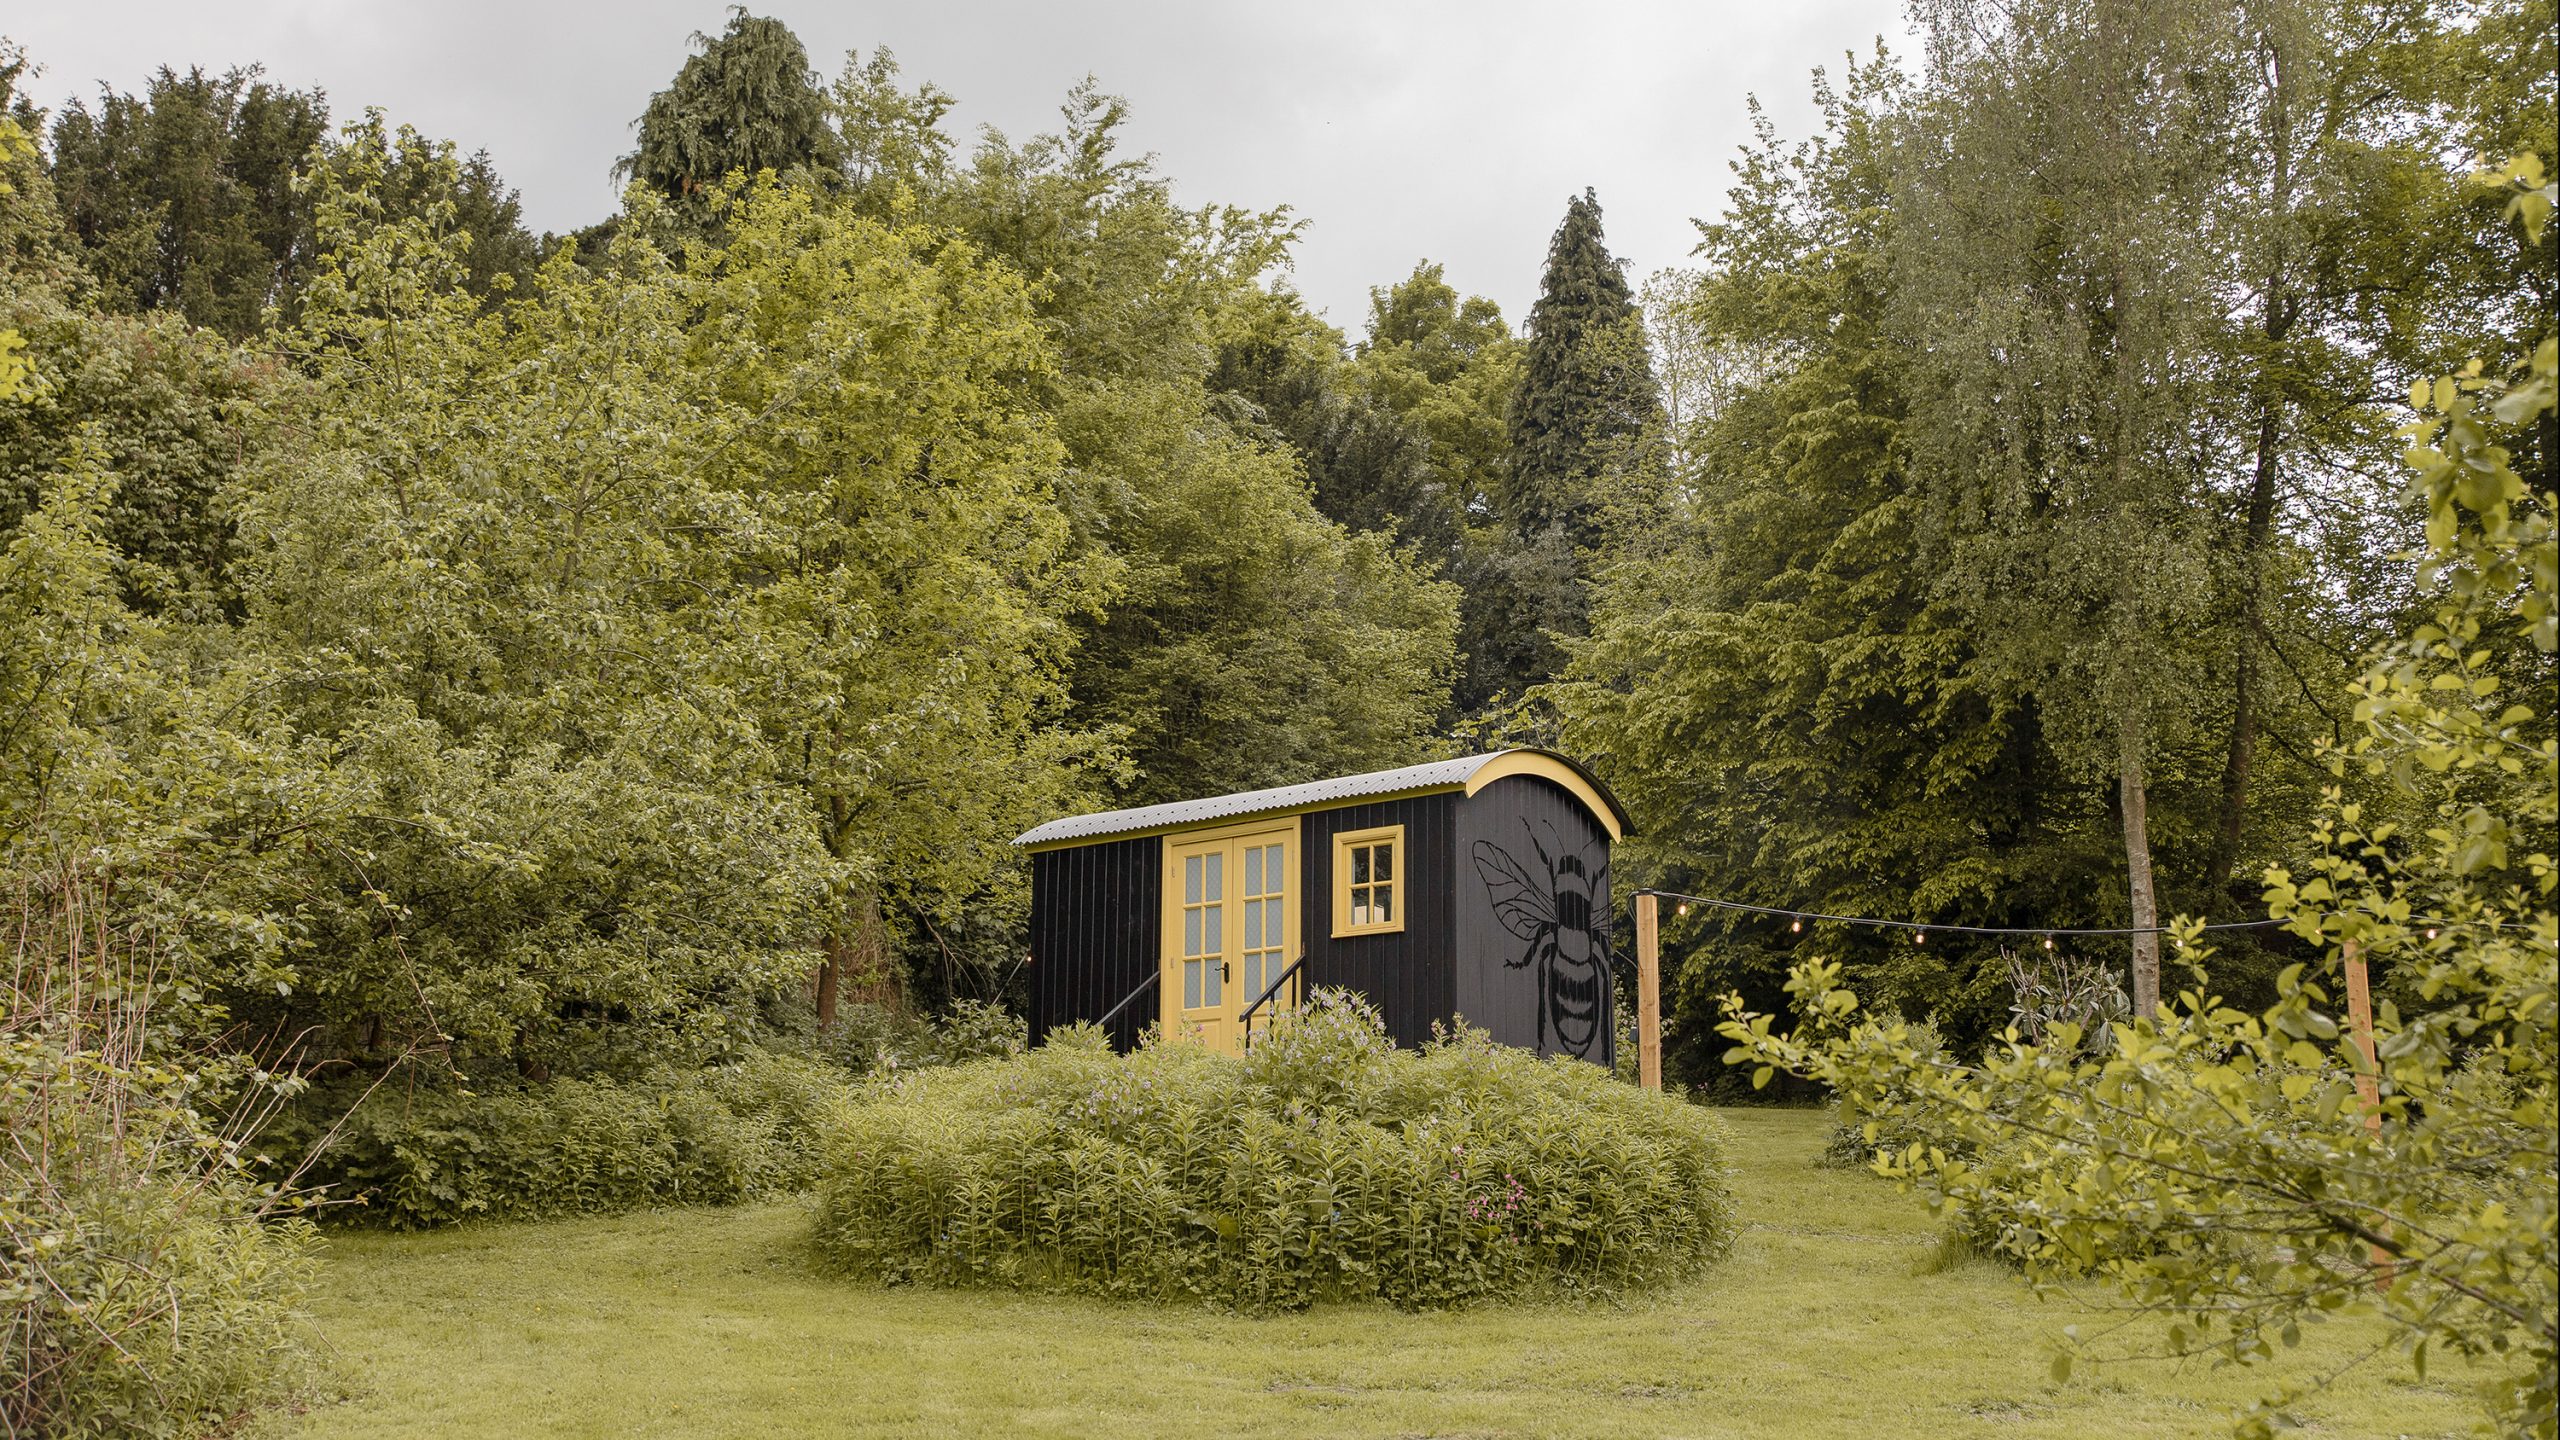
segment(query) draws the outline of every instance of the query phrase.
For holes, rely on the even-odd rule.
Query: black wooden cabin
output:
[[[1507,1044],[1614,1064],[1609,853],[1628,825],[1619,802],[1581,765],[1545,750],[1518,749],[1305,784],[1056,820],[1016,839],[1032,856],[1030,1028],[1035,1045],[1054,1027],[1100,1021],[1124,1050],[1152,1023],[1233,1051],[1318,987],[1345,987],[1373,1001],[1398,1044],[1421,1045],[1437,1023],[1461,1018]]]

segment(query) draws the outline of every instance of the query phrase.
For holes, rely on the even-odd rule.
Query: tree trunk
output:
[[[2219,821],[2206,866],[2206,882],[2216,895],[2226,891],[2239,856],[2258,730],[2257,649],[2263,641],[2262,603],[2265,556],[2270,544],[2285,404],[2273,378],[2299,307],[2289,293],[2287,232],[2294,189],[2287,63],[2281,45],[2269,51],[2267,111],[2272,159],[2267,210],[2272,227],[2259,321],[2266,352],[2258,382],[2258,416],[2255,463],[2244,523],[2241,609],[2235,657],[2235,711],[2222,782]]]
[[[822,1032],[833,1028],[837,1019],[839,986],[847,943],[841,932],[831,931],[822,940],[823,959],[816,972],[815,987],[815,1001],[818,1027]]]
[[[2235,708],[2222,782],[2218,826],[2207,860],[2206,881],[2217,895],[2227,888],[2239,856],[2258,729],[2258,648],[2262,641],[2261,605],[2264,558],[2270,541],[2280,428],[2276,400],[2270,396],[2261,401],[2257,458],[2245,523],[2240,629],[2235,646]]]
[[[2135,1019],[2151,1019],[2160,1007],[2160,943],[2156,929],[2158,912],[2147,832],[2147,802],[2143,738],[2138,723],[2128,716],[2120,721],[2120,804],[2129,878],[2132,919],[2132,1011]]]
[[[833,1028],[843,999],[895,1008],[903,1004],[902,988],[891,955],[878,895],[864,892],[851,897],[837,926],[829,931],[822,941],[822,960],[815,981],[819,1029]]]

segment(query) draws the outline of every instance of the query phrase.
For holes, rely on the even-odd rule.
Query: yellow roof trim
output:
[[[1549,752],[1523,749],[1502,752],[1474,771],[1463,784],[1464,793],[1471,797],[1495,781],[1515,776],[1532,776],[1550,781],[1578,798],[1608,833],[1613,842],[1624,838],[1625,820],[1616,802],[1581,767]]]
[[[1458,792],[1471,797],[1496,780],[1522,775],[1545,779],[1579,800],[1614,842],[1631,829],[1627,813],[1598,779],[1572,759],[1547,751],[1522,749],[1470,756],[1262,790],[1172,802],[1052,820],[1018,836],[1013,843],[1028,853],[1080,847],[1115,839],[1132,839],[1198,832],[1205,829],[1427,795]]]
[[[1457,782],[1347,797],[1337,797],[1221,818],[1179,821],[1093,835],[1019,844],[1023,854],[1082,847],[1122,840],[1208,832],[1230,828],[1248,830],[1260,827],[1265,821],[1278,822],[1319,812],[1375,803],[1391,802],[1434,794],[1459,792],[1463,787]]]

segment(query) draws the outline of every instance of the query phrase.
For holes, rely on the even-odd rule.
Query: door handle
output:
[[[1228,983],[1231,979],[1231,972],[1228,962],[1222,960],[1221,965],[1221,979],[1222,983]]]

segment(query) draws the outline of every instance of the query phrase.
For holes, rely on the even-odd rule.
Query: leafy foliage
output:
[[[1686,298],[1691,320],[1714,343],[1773,358],[1692,428],[1697,467],[1647,544],[1622,553],[1598,587],[1589,635],[1548,695],[1562,716],[1564,743],[1602,770],[1637,813],[1626,861],[1665,887],[1782,906],[1960,924],[2099,924],[2107,858],[2098,799],[2056,771],[2030,699],[1988,665],[1966,616],[1934,591],[1923,496],[1908,461],[1906,362],[1884,319],[1897,229],[1892,201],[1897,129],[1910,82],[1881,54],[1816,89],[1828,121],[1820,137],[1789,148],[1767,127],[1741,162],[1725,218],[1701,230],[1708,278]],[[1665,915],[1669,1054],[1674,1074],[1715,1089],[1726,1081],[1711,1049],[1716,1000],[1732,990],[1774,1007],[1789,956],[1804,947],[1838,959],[1874,1004],[1934,1019],[1961,1043],[1998,1030],[2006,1002],[2005,977],[1993,948],[1934,933],[1924,947],[1890,934],[1816,924],[1801,931],[1707,911]]]
[[[1478,1034],[1458,1034],[1420,1053],[1392,1048],[1372,1010],[1333,992],[1238,1059],[1181,1044],[1152,1044],[1125,1058],[1069,1036],[1029,1055],[891,1079],[839,1114],[829,1139],[816,1238],[824,1256],[850,1273],[891,1281],[999,1285],[1147,1297],[1196,1296],[1253,1310],[1296,1309],[1323,1299],[1376,1297],[1412,1309],[1549,1289],[1599,1293],[1688,1273],[1725,1253],[1735,1235],[1717,1123],[1696,1108],[1620,1085],[1596,1067],[1496,1048]]]
[[[472,1219],[533,1219],[668,1204],[728,1204],[803,1189],[816,1177],[820,1122],[844,1093],[842,1072],[808,1060],[756,1053],[730,1065],[687,1070],[660,1067],[625,1078],[571,1078],[484,1093],[387,1085],[354,1095],[343,1086],[323,1087],[300,1116],[331,1116],[324,1135],[312,1117],[271,1129],[261,1143],[313,1155],[302,1182],[331,1201],[335,1217],[397,1229],[430,1228]]]
[[[1502,545],[1480,559],[1471,586],[1481,597],[1469,631],[1469,683],[1457,698],[1460,709],[1481,710],[1499,696],[1518,697],[1563,667],[1557,639],[1580,636],[1587,626],[1589,573],[1598,562],[1607,518],[1652,517],[1661,501],[1658,468],[1648,443],[1658,438],[1661,414],[1643,322],[1619,261],[1606,250],[1597,199],[1588,191],[1572,200],[1550,244],[1540,291],[1528,321],[1518,388],[1508,399],[1509,454],[1494,504],[1504,532]]]
[[[667,89],[654,94],[637,123],[637,149],[617,163],[617,175],[646,186],[697,221],[709,218],[712,198],[734,173],[751,179],[766,171],[809,182],[833,173],[837,151],[835,131],[829,126],[826,100],[800,40],[783,22],[733,6],[720,36],[694,35],[697,53],[687,59]]]
[[[173,1436],[199,1433],[273,1396],[297,1377],[307,1346],[297,1312],[311,1268],[306,1194],[267,1180],[249,1138],[295,1085],[203,1045],[190,1021],[170,914],[189,897],[165,896],[163,912],[116,902],[115,888],[170,880],[132,866],[113,835],[86,834],[87,846],[54,848],[66,836],[45,817],[12,813],[0,863],[8,904],[0,928],[10,964],[0,974],[0,1427],[17,1436]],[[0,575],[18,579],[32,546],[13,544]]]
[[[290,317],[323,247],[314,197],[296,177],[332,159],[328,107],[321,92],[281,89],[253,66],[212,74],[196,67],[181,73],[164,66],[154,73],[141,97],[102,88],[95,109],[76,101],[55,120],[50,137],[52,178],[71,234],[108,307],[129,313],[168,309],[237,341],[258,333],[270,306]],[[419,143],[397,156],[385,178],[384,199],[401,215],[424,215],[439,205],[449,207],[448,223],[471,238],[463,276],[472,293],[485,295],[531,274],[537,243],[522,225],[520,203],[483,152],[454,167],[439,167],[433,148]]]
[[[2427,520],[2426,621],[2381,654],[2354,689],[2359,736],[2332,754],[2335,773],[2379,782],[2418,822],[2404,827],[2331,789],[2306,863],[2267,870],[2269,909],[2324,958],[2286,970],[2263,1014],[2230,1007],[2198,982],[2166,1017],[2118,1025],[2100,1056],[2072,1024],[2051,1024],[2041,1045],[2013,1032],[1977,1063],[1949,1053],[1900,1022],[1862,1021],[1835,964],[1805,964],[1789,980],[1810,1023],[1791,1038],[1735,1005],[1732,1058],[1821,1078],[1861,1108],[1963,1144],[1912,1143],[1878,1158],[1879,1171],[2001,1226],[1998,1242],[2042,1286],[2095,1279],[2164,1322],[2170,1349],[2247,1363],[2298,1343],[2305,1324],[2378,1309],[2422,1373],[2432,1352],[2488,1362],[2498,1370],[2492,1408],[2509,1433],[2553,1435],[2560,1348],[2560,1203],[2547,1181],[2560,1157],[2560,988],[2553,971],[2560,865],[2545,846],[2560,818],[2560,764],[2548,708],[2560,573],[2552,491],[2527,488],[2502,437],[2533,434],[2560,395],[2560,346],[2547,336],[2512,378],[2471,371],[2414,391],[2409,460]],[[2330,953],[2382,967],[2397,993],[2364,1025],[2338,1013]],[[2530,156],[2496,176],[2537,240],[2552,193]],[[2242,1420],[2256,1434],[2283,1418],[2281,1396]],[[2547,683],[2516,693],[2500,677],[2522,664]],[[2207,955],[2189,921],[2180,944],[2194,961]]]

